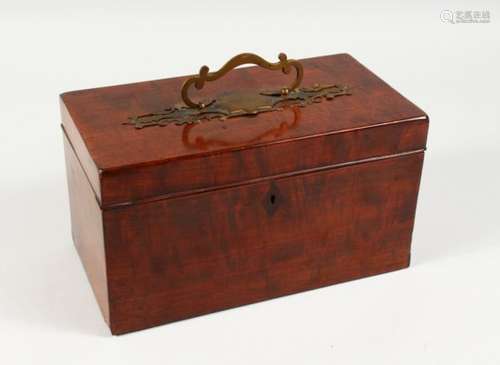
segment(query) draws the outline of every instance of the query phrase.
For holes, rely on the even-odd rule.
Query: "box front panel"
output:
[[[409,263],[411,239],[423,154],[419,152],[345,167],[268,180],[257,183],[104,211],[110,306],[111,330],[116,334],[136,330],[271,298],[407,267]]]

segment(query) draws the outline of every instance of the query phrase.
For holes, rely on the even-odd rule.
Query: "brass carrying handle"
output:
[[[259,56],[251,53],[242,53],[232,58],[223,66],[217,71],[213,72],[209,72],[209,67],[205,65],[200,68],[199,74],[191,77],[185,81],[182,87],[181,94],[183,102],[189,107],[196,108],[203,108],[214,102],[214,100],[207,104],[201,102],[197,103],[192,101],[188,95],[189,88],[194,84],[195,88],[199,90],[202,89],[206,81],[214,81],[220,78],[236,67],[246,64],[254,64],[269,70],[280,70],[285,74],[289,74],[292,67],[296,69],[296,77],[293,83],[287,88],[283,88],[281,91],[283,95],[287,95],[289,91],[296,89],[301,83],[303,76],[303,70],[302,65],[297,61],[292,59],[288,60],[286,54],[282,53],[278,54],[279,62],[273,63],[268,62]]]

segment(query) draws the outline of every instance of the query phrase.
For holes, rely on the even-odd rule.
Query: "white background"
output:
[[[0,7],[0,364],[263,364],[500,364],[500,125],[500,3],[496,1],[443,2],[414,0],[409,6],[402,1],[229,1],[117,1],[109,4],[101,0],[71,1],[2,1]],[[167,325],[119,337],[109,335],[71,240],[68,202],[57,94],[65,91],[195,73],[203,63],[217,69],[230,57],[246,50],[273,61],[282,50],[293,59],[345,52],[352,54],[430,115],[431,124],[413,241],[412,264],[409,269]],[[490,10],[491,24],[451,24],[440,21],[440,12],[444,10]]]

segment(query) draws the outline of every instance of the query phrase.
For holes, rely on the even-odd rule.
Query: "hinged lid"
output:
[[[349,55],[343,54],[294,61],[281,54],[278,63],[269,63],[255,55],[243,54],[232,59],[217,72],[210,73],[205,65],[199,75],[189,78],[183,77],[69,92],[61,95],[63,127],[82,165],[102,207],[108,208],[255,181],[260,179],[299,173],[364,161],[368,159],[418,151],[425,148],[428,120],[425,113],[394,90]],[[252,67],[230,70],[243,63],[255,63],[262,67]],[[293,77],[272,70],[294,73]],[[211,81],[207,88],[203,88],[205,81]],[[194,92],[190,86],[204,90]],[[291,86],[281,87],[288,82]]]

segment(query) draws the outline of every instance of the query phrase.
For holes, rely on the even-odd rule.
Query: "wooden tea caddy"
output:
[[[120,334],[208,313],[407,267],[410,261],[410,246],[429,120],[425,113],[398,93],[347,53],[294,61],[281,54],[277,63],[270,63],[253,54],[241,54],[212,74],[205,65],[198,75],[69,92],[60,95],[70,201],[73,239],[104,317],[113,334]],[[260,66],[230,70],[247,62]]]

